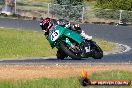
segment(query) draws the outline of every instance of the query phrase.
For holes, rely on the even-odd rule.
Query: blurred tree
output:
[[[100,8],[107,9],[114,9],[121,10],[119,9],[126,10],[132,10],[132,0],[97,0],[96,6]]]
[[[84,2],[82,1],[84,0],[54,0],[54,3],[62,5],[77,5]]]
[[[83,6],[83,0],[54,0],[54,1],[50,8],[50,13],[55,15],[57,17],[62,19],[63,17],[63,19],[72,20],[80,21],[80,20],[82,16],[83,8],[84,4]]]

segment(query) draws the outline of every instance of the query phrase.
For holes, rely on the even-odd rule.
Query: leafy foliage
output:
[[[64,18],[68,20],[80,21],[81,19],[83,9],[83,5],[82,0],[54,0],[54,2],[55,3],[51,4],[50,9],[50,13],[60,19],[60,18]]]
[[[94,13],[97,13],[95,15],[100,18],[105,18],[118,20],[120,17],[120,11],[118,10],[125,10],[127,11],[123,11],[121,15],[122,15],[121,18],[122,16],[122,20],[126,20],[128,22],[132,22],[132,12],[129,11],[132,11],[132,0],[97,0],[96,5],[98,7],[103,9],[99,10],[98,10]],[[102,10],[104,9],[114,9],[112,10]]]
[[[104,18],[113,19],[117,19],[118,21],[119,17],[120,13],[119,15],[120,12],[117,10],[106,10],[102,9],[98,9],[96,10],[95,11],[95,15],[100,18]]]
[[[56,4],[65,5],[75,5],[73,6],[80,4],[78,3],[82,3],[84,1],[82,0],[54,0],[55,5]]]
[[[121,10],[119,9],[123,10],[127,10],[132,11],[132,0],[97,0],[97,5],[96,6],[100,8],[107,9],[112,9]]]
[[[96,9],[95,12],[96,17],[101,18],[102,18],[106,19],[104,18],[108,19],[119,20],[120,16],[120,10],[116,10],[110,9],[112,10],[108,9],[110,10],[102,9]],[[128,11],[126,11],[124,10],[121,15],[122,20],[125,20],[127,22],[132,22],[132,12]]]

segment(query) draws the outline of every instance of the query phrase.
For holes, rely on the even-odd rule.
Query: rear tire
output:
[[[60,49],[59,48],[56,55],[57,57],[57,59],[64,60],[64,59],[67,55]]]
[[[73,59],[80,60],[81,58],[81,56],[77,55],[76,55],[67,48],[64,44],[60,43],[60,47],[65,53],[66,54],[72,58]]]
[[[100,48],[97,44],[93,46],[93,52],[92,57],[95,59],[101,59],[103,56],[103,52],[101,48]]]

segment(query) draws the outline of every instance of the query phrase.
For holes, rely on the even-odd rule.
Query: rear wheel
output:
[[[101,59],[103,56],[103,52],[101,48],[96,44],[93,46],[92,47],[92,57],[95,59]]]
[[[57,57],[57,59],[61,59],[62,60],[66,57],[68,56],[60,49],[59,48],[56,55]]]
[[[77,59],[77,60],[81,59],[81,56],[77,53],[75,53],[72,49],[71,51],[66,43],[65,44],[61,43],[60,44],[60,48],[69,56],[73,59]]]

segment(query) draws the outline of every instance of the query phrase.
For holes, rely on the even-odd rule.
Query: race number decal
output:
[[[51,35],[51,41],[54,41],[58,39],[59,35],[59,30],[54,30]]]

